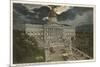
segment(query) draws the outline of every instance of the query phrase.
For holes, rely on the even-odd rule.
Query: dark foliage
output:
[[[25,34],[21,31],[13,31],[13,62],[16,63],[25,63],[38,62],[44,61],[44,52],[43,49],[39,49],[37,43],[37,42],[34,37],[31,37],[26,34]],[[41,59],[39,60],[38,60],[35,58],[39,56],[42,56],[43,57],[42,61]]]

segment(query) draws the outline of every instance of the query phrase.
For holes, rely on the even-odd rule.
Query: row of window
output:
[[[27,34],[39,35],[43,35],[43,32],[39,33],[41,32],[27,32]]]
[[[50,36],[57,35],[57,36],[60,35],[64,35],[62,33],[63,32],[48,32],[50,33],[46,32],[45,35],[52,35]],[[32,35],[43,35],[43,32],[26,32],[27,34]],[[70,35],[74,35],[76,33],[66,33],[64,34],[66,36]]]

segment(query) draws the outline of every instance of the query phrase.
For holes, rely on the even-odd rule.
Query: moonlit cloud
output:
[[[71,26],[76,27],[80,25],[87,24],[93,24],[93,12],[91,11],[86,11],[88,12],[84,12],[83,15],[81,15],[77,14],[75,18],[73,19],[75,20],[72,20],[68,19],[64,21],[60,21],[59,23],[71,25]]]
[[[65,6],[62,6],[55,8],[55,12],[58,14],[62,14],[61,13],[68,10],[72,8],[73,7]]]

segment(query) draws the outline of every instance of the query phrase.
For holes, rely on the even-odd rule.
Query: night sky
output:
[[[38,24],[43,24],[47,23],[47,20],[42,20],[46,17],[47,17],[50,10],[51,9],[47,6],[49,5],[41,5],[27,4],[14,3],[13,6],[14,12],[13,10],[14,16],[15,17],[14,20],[15,25],[17,23],[21,24],[19,23],[24,23],[22,22],[20,22],[19,19],[25,23]],[[58,23],[65,24],[67,24],[71,26],[75,27],[83,25],[91,25],[92,24],[93,26],[93,8],[91,7],[76,7],[72,6],[74,7],[70,6],[72,7],[68,6],[65,6],[67,7],[71,7],[69,8],[71,9],[67,9],[63,12],[58,15],[57,16]]]

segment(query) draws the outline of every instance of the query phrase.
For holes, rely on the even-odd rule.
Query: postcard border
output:
[[[96,5],[91,5],[77,4],[73,4],[69,3],[71,4],[67,3],[61,3],[49,2],[45,2],[31,1],[11,1],[10,4],[10,48],[11,46],[10,51],[10,66],[29,66],[38,65],[42,65],[46,64],[44,65],[53,64],[59,64],[72,63],[77,63],[90,62],[95,62],[96,60],[96,32],[95,34],[96,30]],[[38,4],[49,5],[53,4],[51,5],[65,5],[72,6],[85,7],[92,7],[93,9],[93,50],[94,48],[93,53],[94,58],[90,60],[83,60],[69,61],[61,61],[51,62],[47,62],[33,63],[29,63],[17,64],[13,64],[13,3],[20,3],[33,4]]]

